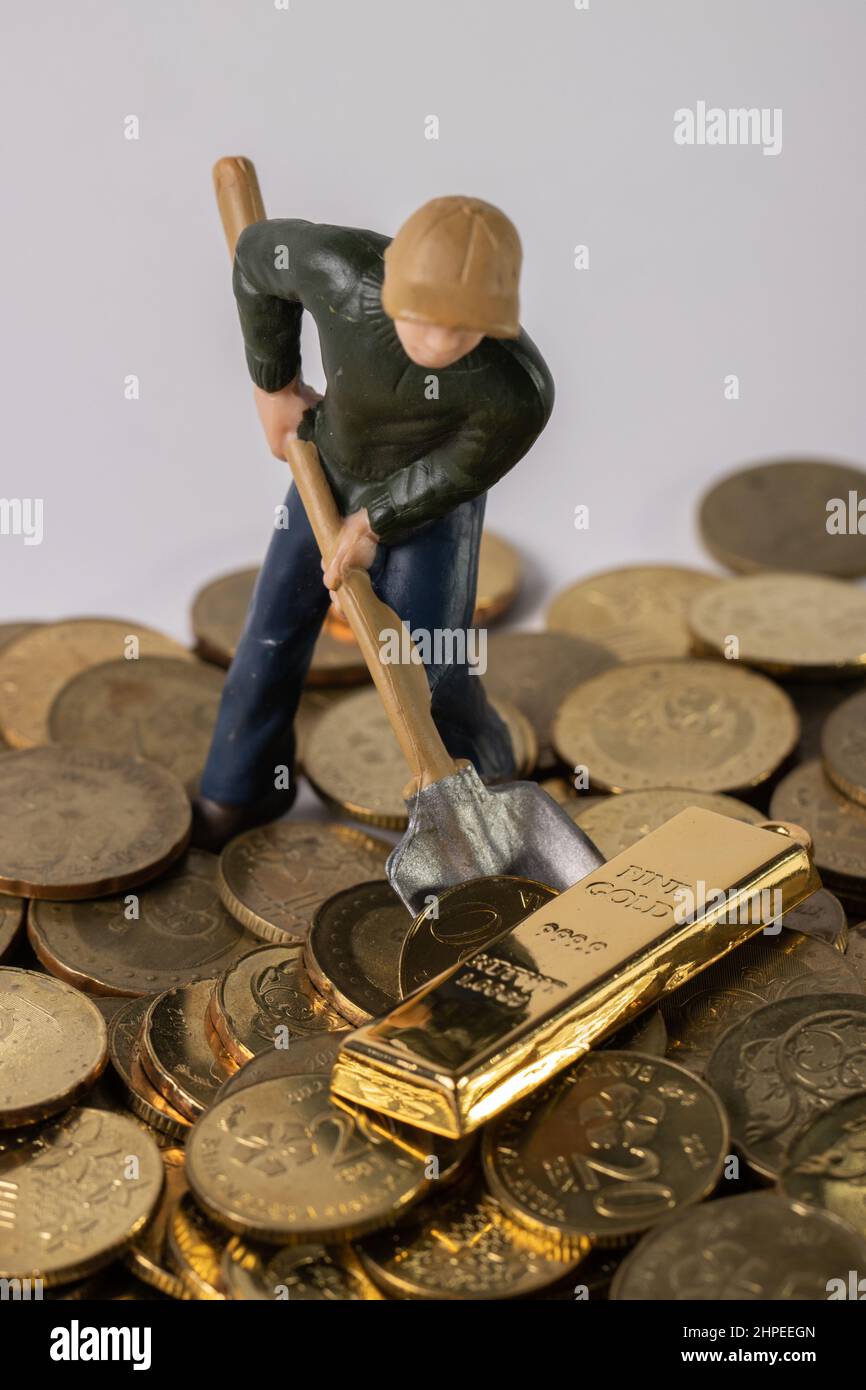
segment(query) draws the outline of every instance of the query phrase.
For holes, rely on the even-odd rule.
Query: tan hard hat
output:
[[[481,199],[458,196],[431,199],[407,219],[385,251],[385,274],[381,300],[389,316],[482,333],[495,338],[515,338],[519,332],[518,284],[522,258],[521,242],[513,224],[499,209]]]

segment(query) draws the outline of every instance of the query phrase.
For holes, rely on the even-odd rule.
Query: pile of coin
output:
[[[466,1140],[445,1140],[332,1097],[329,1076],[345,1035],[482,948],[557,895],[547,884],[509,877],[460,883],[412,919],[386,881],[385,859],[404,820],[404,769],[371,688],[350,632],[334,614],[326,621],[299,716],[299,760],[331,820],[288,819],[242,833],[217,856],[189,848],[190,808],[256,571],[209,583],[193,601],[194,654],[140,624],[105,618],[0,626],[0,873],[0,1279],[42,1279],[48,1296],[228,1300],[827,1298],[830,1280],[866,1268],[863,1143],[866,1113],[866,591],[854,581],[866,571],[862,539],[834,547],[817,535],[814,507],[866,484],[866,474],[845,466],[800,461],[741,469],[702,500],[700,526],[712,554],[740,573],[732,580],[674,565],[624,567],[584,578],[551,600],[546,631],[491,634],[485,683],[512,736],[520,775],[536,775],[610,859],[689,805],[755,824],[771,816],[805,825],[826,887],[785,918],[669,995],[659,1010],[612,1022],[605,1042]],[[506,544],[486,535],[476,622],[491,623],[517,598],[520,562]]]

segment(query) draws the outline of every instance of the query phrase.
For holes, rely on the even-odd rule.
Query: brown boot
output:
[[[200,795],[193,798],[193,825],[191,843],[194,847],[218,854],[226,843],[244,831],[277,819],[289,811],[295,799],[296,789],[293,781],[289,789],[272,792],[257,802],[239,805],[222,803]]]

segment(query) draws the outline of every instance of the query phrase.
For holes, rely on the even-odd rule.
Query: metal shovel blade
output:
[[[529,878],[563,891],[605,861],[593,843],[547,793],[529,781],[486,787],[473,766],[469,765],[425,788],[406,801],[410,821],[406,832],[387,860],[387,873],[392,886],[408,909],[416,915],[428,904],[429,897],[471,879],[497,875],[513,875]]]

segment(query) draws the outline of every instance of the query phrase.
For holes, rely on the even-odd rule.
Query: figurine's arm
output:
[[[484,493],[524,457],[548,421],[553,405],[554,385],[540,355],[526,375],[522,390],[515,391],[507,410],[500,403],[495,416],[489,416],[483,406],[476,417],[455,438],[394,473],[383,482],[372,485],[362,498],[373,530],[385,544],[402,541],[414,531],[442,517],[464,501],[471,500]]]
[[[496,447],[489,430],[480,426],[466,429],[452,442],[430,451],[412,464],[402,467],[384,481],[371,485],[361,496],[360,509],[344,521],[344,544],[325,569],[324,580],[332,598],[346,568],[358,563],[368,568],[376,548],[358,551],[353,548],[359,537],[362,548],[371,536],[376,543],[395,544],[448,513],[463,502],[477,497],[491,486],[522,457],[541,428],[543,422],[530,434],[518,433],[513,426],[505,431],[509,446],[508,453]]]
[[[233,276],[233,286],[241,323],[248,367],[255,385],[269,393],[280,391],[299,375],[301,362],[300,337],[303,308],[315,310],[334,288],[334,271],[340,265],[328,238],[339,235],[339,229],[295,219],[273,219],[255,223],[244,230],[237,243]]]
[[[357,562],[357,556],[352,553],[352,528],[358,526],[362,537],[372,536],[377,543],[394,544],[404,540],[414,532],[440,518],[462,503],[483,493],[516,463],[529,446],[531,438],[520,451],[506,458],[500,453],[494,455],[488,430],[464,430],[453,442],[431,451],[413,463],[399,469],[383,482],[374,483],[360,496],[360,508],[342,524],[349,529],[342,552],[338,551],[324,570],[324,582],[332,593],[332,598],[346,568]],[[368,568],[374,553],[372,549],[362,566]]]
[[[363,496],[372,528],[384,543],[391,544],[401,541],[414,531],[440,518],[465,501],[470,500],[484,492],[517,461],[516,456],[499,468],[491,466],[493,462],[487,450],[489,439],[486,431],[465,431],[453,442],[431,451],[413,463],[400,469],[384,481],[373,484]]]

